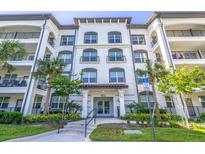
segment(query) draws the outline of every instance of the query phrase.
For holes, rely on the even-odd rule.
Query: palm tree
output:
[[[15,67],[7,62],[10,60],[15,60],[16,58],[23,59],[26,55],[26,51],[23,45],[23,43],[22,45],[19,41],[13,40],[5,40],[0,43],[0,68],[5,70],[9,73],[10,73],[15,70]]]
[[[52,80],[59,76],[62,73],[64,65],[59,59],[44,60],[40,59],[38,61],[37,69],[33,74],[36,79],[46,79],[47,84],[47,88],[46,101],[44,105],[44,113],[45,115],[48,114],[50,98],[51,94],[52,84]]]
[[[156,93],[157,89],[156,87],[157,83],[157,80],[162,77],[167,75],[169,73],[166,69],[165,65],[162,63],[153,63],[149,61],[151,60],[147,60],[146,63],[146,70],[138,69],[136,71],[137,75],[143,76],[141,75],[143,75],[148,77],[152,88],[153,96],[153,100],[155,104],[156,110],[156,116],[158,120],[161,120],[159,108],[159,104],[157,98],[157,91]]]

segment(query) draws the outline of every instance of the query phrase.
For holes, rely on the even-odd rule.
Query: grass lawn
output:
[[[152,139],[151,128],[138,128],[130,127],[129,125],[109,124],[103,124],[99,126],[91,133],[90,137],[92,141],[140,141],[138,142],[152,141]],[[205,129],[190,129],[190,130],[182,128],[156,128],[156,141],[167,142],[204,142],[205,140]],[[128,129],[136,129],[140,130],[144,133],[143,134],[137,135],[138,134],[133,134],[125,135],[122,131]]]
[[[34,135],[49,131],[53,130],[53,128],[41,126],[22,125],[18,125],[0,124],[0,141],[3,141],[16,138],[28,136]]]

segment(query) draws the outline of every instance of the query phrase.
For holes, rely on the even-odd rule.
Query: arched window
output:
[[[135,63],[145,63],[147,59],[147,52],[144,50],[136,50],[138,51],[134,51],[134,57]]]
[[[84,35],[84,43],[86,44],[90,44],[97,43],[97,36],[98,38],[97,32],[86,32]]]
[[[123,61],[124,59],[123,53],[122,49],[114,48],[112,50],[111,48],[108,52],[108,60],[111,61]]]
[[[122,41],[121,32],[113,31],[114,32],[109,32],[108,35],[108,42],[111,43],[122,43]]]
[[[62,61],[65,65],[73,63],[72,62],[72,52],[70,51],[60,51],[58,57],[58,59]]]
[[[89,48],[91,49],[87,49],[83,50],[83,54],[82,59],[83,62],[93,62],[97,61],[97,50],[95,49]]]
[[[85,68],[87,69],[83,69],[82,72],[82,82],[85,83],[97,83],[97,70],[93,68]]]
[[[143,104],[144,104],[145,107],[147,107],[147,93],[146,95],[147,92],[145,91],[143,91],[139,93],[139,102]],[[154,104],[153,95],[152,91],[149,91],[148,93],[149,97],[149,99],[148,99],[151,106],[152,108]]]
[[[113,68],[109,70],[109,81],[112,83],[116,83],[125,82],[125,74],[124,69],[120,68]]]

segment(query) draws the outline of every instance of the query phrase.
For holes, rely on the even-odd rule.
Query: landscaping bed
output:
[[[3,141],[12,139],[22,137],[30,136],[54,130],[54,128],[43,126],[39,126],[23,125],[6,124],[0,124],[0,141]]]
[[[93,141],[127,141],[144,142],[148,141],[148,142],[152,141],[152,131],[150,127],[140,127],[134,124],[101,124],[103,125],[98,125],[98,127],[91,133],[90,138]],[[205,140],[205,129],[201,128],[193,128],[189,129],[185,128],[173,128],[165,127],[167,128],[161,127],[157,127],[156,130],[156,141],[161,142],[204,142]],[[131,130],[129,129],[134,129],[141,130],[143,134],[124,134],[124,130]]]

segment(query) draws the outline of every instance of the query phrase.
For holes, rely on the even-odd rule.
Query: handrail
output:
[[[94,124],[96,124],[96,121],[97,111],[95,107],[93,110],[89,112],[85,119],[85,138],[87,135],[87,128],[90,122],[94,119]],[[92,114],[93,112],[93,116],[91,117],[88,117]],[[87,120],[90,118],[91,118],[89,121]]]

